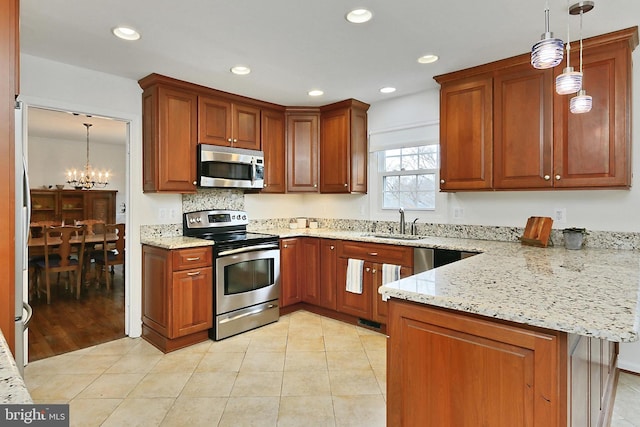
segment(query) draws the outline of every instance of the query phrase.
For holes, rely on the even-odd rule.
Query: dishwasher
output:
[[[416,274],[457,261],[464,259],[477,254],[476,252],[472,252],[456,250],[425,248],[414,248],[414,274]]]

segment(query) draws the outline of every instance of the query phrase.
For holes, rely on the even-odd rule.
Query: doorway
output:
[[[32,218],[51,216],[51,220],[67,224],[80,220],[104,218],[106,223],[127,223],[126,209],[128,198],[127,172],[129,133],[127,121],[89,114],[32,106],[28,106],[26,117],[27,166],[31,192],[56,201],[50,206],[44,206],[32,198]],[[33,317],[29,326],[28,361],[33,361],[125,337],[125,305],[126,284],[124,266],[116,266],[110,271],[111,285],[108,291],[104,282],[97,284],[95,263],[89,262],[85,271],[79,300],[70,292],[66,276],[52,274],[51,303],[47,304],[47,296],[37,292],[37,284],[32,280],[34,271],[29,271],[29,302],[33,308]],[[67,176],[68,171],[75,169],[82,172],[87,163],[96,170],[110,171],[107,186],[98,185],[91,189],[75,189]],[[70,204],[74,199],[79,203]],[[89,203],[85,200],[98,201]]]

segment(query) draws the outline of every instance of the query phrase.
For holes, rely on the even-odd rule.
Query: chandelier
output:
[[[67,183],[71,185],[76,189],[85,189],[87,190],[95,187],[102,188],[108,185],[109,175],[109,171],[97,171],[92,168],[89,162],[89,128],[93,125],[89,123],[82,123],[86,128],[86,163],[83,170],[75,169],[66,170],[66,175]]]

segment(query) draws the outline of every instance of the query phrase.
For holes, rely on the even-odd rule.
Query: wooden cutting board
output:
[[[547,247],[553,223],[553,219],[549,217],[530,217],[527,222],[523,236],[520,239],[522,244],[526,245],[542,247]]]

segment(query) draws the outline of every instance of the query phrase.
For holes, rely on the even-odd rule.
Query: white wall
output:
[[[129,155],[126,172],[129,192],[128,196],[126,218],[127,227],[126,294],[126,332],[132,336],[139,336],[141,332],[141,261],[140,228],[141,224],[159,224],[159,208],[174,209],[181,210],[181,195],[151,195],[142,193],[142,155],[141,90],[136,81],[52,61],[29,55],[21,54],[21,78],[20,99],[30,106],[36,106],[115,118],[129,122]]]
[[[29,180],[31,188],[37,189],[44,185],[64,184],[68,188],[72,188],[66,183],[65,170],[72,168],[82,168],[86,162],[85,141],[75,141],[29,136],[28,143]],[[116,190],[116,212],[119,212],[119,208],[126,199],[127,192],[126,169],[127,154],[125,145],[108,144],[90,141],[90,150],[91,166],[98,170],[110,170],[111,176],[107,190]]]

